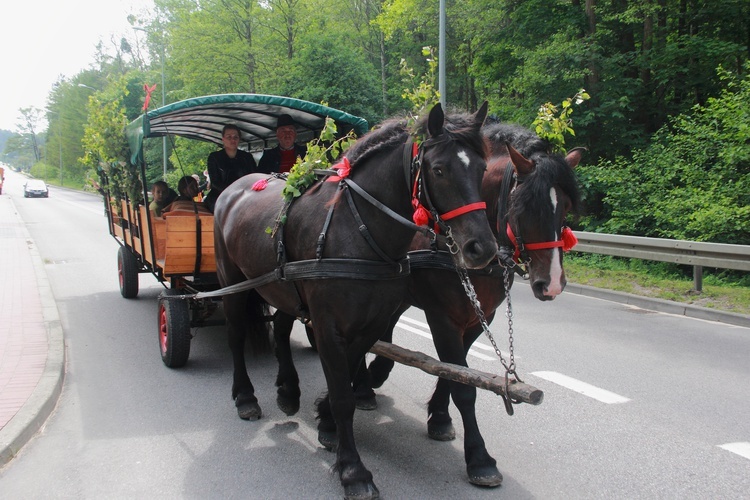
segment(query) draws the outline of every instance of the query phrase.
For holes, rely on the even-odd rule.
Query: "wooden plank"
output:
[[[196,248],[196,237],[195,232],[175,232],[168,229],[167,246],[169,248]],[[213,249],[214,245],[214,233],[202,231],[201,236],[202,249],[205,251],[209,248]]]
[[[143,225],[141,233],[143,237],[144,243],[144,253],[143,257],[145,261],[149,263],[153,266],[155,265],[155,261],[154,257],[152,253],[152,237],[151,233],[147,229],[147,207],[144,205],[139,205],[140,220],[141,220]]]
[[[194,216],[173,215],[165,217],[169,232],[176,231],[195,231],[195,226],[196,222]],[[208,231],[213,233],[214,227],[214,220],[213,216],[200,216],[202,233]]]
[[[428,373],[443,378],[479,388],[489,390],[499,395],[505,395],[505,377],[491,374],[463,366],[441,362],[421,352],[409,350],[393,344],[379,341],[369,350],[374,354],[383,356],[403,364],[418,368]],[[521,382],[511,382],[508,389],[511,398],[516,401],[520,401],[535,405],[541,404],[543,397],[543,391]]]

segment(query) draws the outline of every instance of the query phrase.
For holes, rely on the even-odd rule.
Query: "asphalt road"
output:
[[[505,478],[502,488],[487,490],[472,486],[466,481],[460,420],[453,409],[459,439],[450,443],[433,442],[426,438],[426,403],[435,379],[414,368],[398,366],[379,394],[379,409],[356,414],[355,428],[359,449],[384,498],[505,498],[509,499],[632,498],[749,498],[750,489],[750,329],[656,312],[573,294],[564,294],[551,303],[537,302],[524,284],[515,286],[513,296],[516,361],[523,379],[546,392],[541,406],[518,405],[514,417],[507,416],[497,395],[479,390],[477,410],[484,437]],[[302,327],[295,328],[292,345],[303,385],[300,414],[288,418],[275,406],[275,361],[272,356],[250,359],[251,373],[265,416],[258,422],[239,421],[230,398],[231,363],[222,327],[198,329],[187,367],[177,370],[165,368],[159,356],[156,325],[157,297],[162,288],[152,276],[142,274],[139,298],[127,301],[119,295],[116,271],[117,244],[107,232],[102,203],[96,196],[51,188],[50,199],[23,199],[17,186],[6,186],[43,257],[64,328],[68,363],[65,385],[59,403],[44,428],[0,474],[0,498],[341,498],[343,490],[331,468],[334,456],[318,445],[312,405],[325,385],[316,354],[308,346]],[[395,342],[408,348],[434,353],[422,313],[411,309],[395,334]],[[502,368],[484,338],[471,355],[470,366],[497,374]],[[507,326],[500,319],[491,327],[501,348],[507,344]]]

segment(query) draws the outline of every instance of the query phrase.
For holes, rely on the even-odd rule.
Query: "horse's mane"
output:
[[[356,163],[362,162],[384,150],[405,143],[409,134],[407,118],[401,117],[395,117],[383,122],[356,142],[345,154],[353,168]],[[482,157],[486,157],[486,146],[482,137],[477,131],[476,125],[472,114],[466,113],[453,113],[445,115],[445,121],[443,131],[450,139],[457,141],[470,148]],[[413,135],[425,139],[428,135],[427,125],[429,114],[425,112],[414,127]]]
[[[405,143],[408,133],[406,126],[407,121],[403,118],[392,118],[383,122],[375,128],[363,136],[348,149],[345,155],[349,160],[353,168],[358,163],[363,162],[385,149],[389,149],[401,144]]]
[[[543,214],[547,209],[546,204],[550,187],[556,185],[562,189],[570,199],[572,204],[571,212],[577,213],[580,206],[580,192],[574,170],[567,163],[564,156],[551,152],[552,148],[549,142],[541,138],[532,131],[517,125],[497,123],[485,126],[483,133],[488,141],[492,156],[507,156],[506,142],[512,146],[526,158],[535,163],[535,168],[532,173],[525,177],[514,198],[513,206],[509,208],[516,217],[522,212],[528,212],[537,215]]]

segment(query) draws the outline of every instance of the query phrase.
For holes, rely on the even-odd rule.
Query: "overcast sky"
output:
[[[132,34],[132,30],[127,21],[128,14],[137,14],[144,9],[153,9],[153,0],[0,0],[0,65],[3,69],[0,79],[0,129],[16,131],[20,116],[19,109],[33,106],[45,109],[48,93],[61,74],[69,78],[93,64],[96,44],[101,40],[108,43],[112,35]]]

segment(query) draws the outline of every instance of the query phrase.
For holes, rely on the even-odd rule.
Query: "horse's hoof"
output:
[[[318,430],[318,440],[321,445],[328,451],[332,451],[336,449],[338,443],[337,440],[337,435],[336,431],[326,431]]]
[[[368,500],[380,498],[379,495],[379,491],[372,481],[365,483],[359,483],[345,486],[345,500]]]
[[[444,423],[440,423],[428,422],[428,438],[439,441],[451,441],[455,439],[455,430],[451,422]]]
[[[262,412],[260,407],[256,402],[251,403],[243,403],[237,406],[237,409],[239,417],[244,420],[257,420],[261,418]]]
[[[369,411],[374,410],[378,407],[377,402],[374,392],[371,397],[357,397],[355,394],[355,405],[357,409],[362,410]]]
[[[487,467],[478,468],[472,472],[472,471],[467,470],[469,481],[471,484],[483,487],[496,487],[500,486],[503,480],[503,477],[496,467],[492,466],[485,466]]]
[[[288,416],[292,416],[296,414],[299,410],[300,406],[300,399],[289,398],[279,395],[277,397],[277,404],[279,408],[284,414]]]

